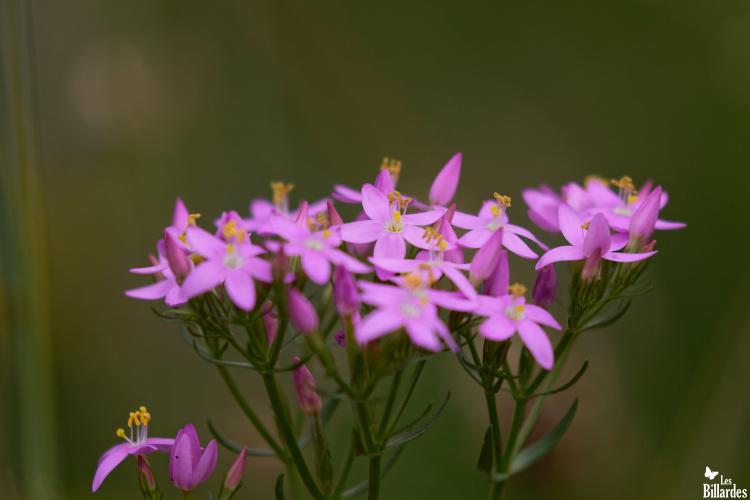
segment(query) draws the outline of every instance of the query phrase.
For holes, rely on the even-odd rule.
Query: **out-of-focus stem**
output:
[[[369,475],[368,500],[376,500],[379,498],[380,486],[381,455],[375,455],[369,459]]]
[[[9,332],[10,349],[1,349],[13,370],[9,380],[15,381],[14,402],[4,406],[14,413],[9,418],[19,423],[20,433],[12,438],[17,440],[22,497],[43,500],[58,497],[58,450],[55,425],[56,417],[53,373],[54,367],[49,321],[48,276],[42,195],[38,178],[36,146],[34,59],[31,8],[30,2],[21,0],[3,0],[0,4],[1,85],[0,114],[0,184],[3,190],[1,194],[0,222],[4,244],[1,256],[5,286],[11,295],[7,300],[8,310],[1,314],[8,325],[0,325],[0,332]]]

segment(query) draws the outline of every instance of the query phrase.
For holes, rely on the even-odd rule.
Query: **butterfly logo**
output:
[[[707,465],[706,467],[704,476],[710,480],[714,480],[718,473],[718,471],[712,471]]]

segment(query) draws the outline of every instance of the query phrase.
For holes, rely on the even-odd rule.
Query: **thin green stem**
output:
[[[369,463],[368,500],[376,500],[379,498],[380,488],[381,454],[370,457]]]
[[[259,433],[282,461],[289,461],[285,451],[277,442],[273,437],[265,425],[254,411],[239,389],[227,366],[217,365],[217,368],[225,384],[240,408]]]
[[[297,442],[296,436],[293,430],[283,403],[274,373],[263,373],[263,379],[265,387],[275,415],[279,432],[296,466],[302,480],[310,494],[317,500],[322,500],[325,498],[321,492],[305,461]]]
[[[497,470],[501,467],[502,455],[502,437],[496,401],[496,394],[490,390],[486,388],[485,395],[486,406],[490,423],[492,442],[493,469]],[[495,482],[491,482],[489,497],[492,500],[500,499],[501,485]]]
[[[403,370],[398,370],[394,375],[391,385],[385,408],[381,420],[379,431],[379,439],[383,440],[388,438],[388,436],[384,435],[388,427],[389,420],[394,407],[395,401],[403,374]]]

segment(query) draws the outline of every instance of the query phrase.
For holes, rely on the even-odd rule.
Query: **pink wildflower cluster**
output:
[[[359,277],[355,287],[348,287],[348,315],[355,318],[357,343],[366,344],[388,334],[404,330],[414,345],[426,350],[458,349],[442,313],[463,313],[485,318],[478,332],[489,340],[507,340],[516,332],[540,365],[549,370],[554,364],[551,342],[542,327],[560,330],[560,324],[540,306],[548,307],[555,293],[549,277],[539,280],[533,294],[539,305],[527,304],[520,286],[511,287],[508,253],[536,263],[535,268],[554,280],[554,270],[548,267],[559,261],[584,261],[583,278],[596,279],[604,261],[632,263],[654,256],[653,230],[682,228],[684,224],[659,219],[659,213],[667,201],[667,194],[648,181],[638,192],[628,176],[610,183],[598,178],[565,185],[559,193],[548,187],[523,191],[530,218],[543,230],[562,233],[568,244],[550,249],[531,231],[510,221],[511,197],[494,193],[475,214],[462,212],[452,202],[458,186],[463,157],[459,152],[437,173],[425,202],[396,189],[401,163],[386,159],[373,183],[365,183],[358,190],[337,184],[329,198],[290,209],[291,184],[272,183],[273,197],[269,200],[253,200],[247,217],[233,211],[224,212],[209,231],[198,226],[199,214],[191,214],[178,198],[171,225],[166,228],[150,267],[131,269],[133,273],[154,275],[155,283],[128,291],[127,296],[142,299],[164,299],[168,306],[179,306],[206,293],[225,294],[239,310],[250,311],[263,306],[257,300],[277,279],[290,289],[289,302],[291,321],[307,333],[319,327],[316,311],[304,294],[308,282],[323,287],[354,274]],[[359,208],[351,221],[343,220],[333,201]]]

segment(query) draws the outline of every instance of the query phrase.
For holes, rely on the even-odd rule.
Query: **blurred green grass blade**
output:
[[[2,213],[0,217],[2,282],[6,303],[3,319],[3,340],[8,348],[2,350],[10,359],[11,402],[2,406],[10,412],[8,417],[20,431],[12,439],[13,460],[21,478],[22,497],[43,500],[57,498],[58,461],[52,343],[49,326],[47,269],[44,220],[35,149],[36,136],[34,91],[35,87],[30,2],[22,0],[0,0],[0,30],[2,81],[2,103],[0,107],[1,140],[0,175]]]

